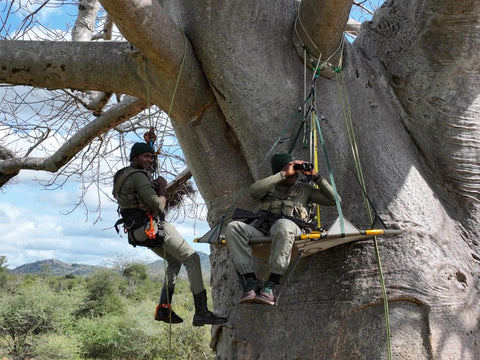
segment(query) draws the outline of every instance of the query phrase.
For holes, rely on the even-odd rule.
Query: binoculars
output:
[[[310,171],[313,170],[314,166],[313,164],[309,163],[302,163],[300,164],[296,164],[292,167],[296,170]]]

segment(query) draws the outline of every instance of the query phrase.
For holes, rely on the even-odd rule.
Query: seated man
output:
[[[313,203],[324,205],[335,205],[335,198],[333,189],[327,181],[319,176],[311,164],[301,160],[294,160],[290,154],[279,153],[272,156],[271,165],[273,175],[257,181],[250,188],[250,195],[261,201],[260,210],[286,216],[275,221],[267,228],[257,228],[240,221],[234,221],[228,224],[224,232],[226,242],[236,270],[242,277],[244,285],[244,293],[239,302],[241,304],[253,302],[271,305],[275,305],[281,277],[286,271],[289,265],[291,252],[296,236],[302,234],[302,229],[287,217],[308,221],[308,204]],[[252,251],[249,245],[249,240],[253,237],[263,237],[267,232],[271,237],[271,248],[269,258],[270,275],[268,281],[262,287],[261,282],[257,280],[253,265]],[[301,173],[318,185],[317,189],[311,183],[299,181],[299,173]]]
[[[166,204],[166,181],[162,176],[152,182],[150,179],[155,153],[148,143],[134,143],[130,153],[130,166],[120,170],[115,174],[113,194],[117,201],[122,218],[118,223],[123,223],[125,228],[128,232],[128,242],[134,246],[146,246],[169,263],[165,275],[167,280],[162,289],[159,303],[155,312],[155,320],[171,323],[180,323],[184,321],[170,308],[176,280],[182,264],[185,265],[191,290],[194,298],[195,312],[193,319],[193,326],[201,326],[207,324],[221,324],[228,322],[226,318],[218,317],[208,310],[206,292],[204,286],[199,255],[194,250],[182,237],[173,225],[164,222],[164,211]]]

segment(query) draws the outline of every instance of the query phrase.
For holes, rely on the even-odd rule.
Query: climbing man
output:
[[[154,315],[155,320],[174,324],[184,322],[171,308],[171,304],[177,277],[182,264],[186,267],[190,288],[194,297],[195,313],[193,319],[193,326],[202,326],[206,324],[221,324],[228,322],[226,318],[218,317],[208,310],[206,291],[204,287],[199,256],[193,249],[182,237],[174,226],[164,221],[164,211],[166,204],[166,181],[162,176],[151,182],[152,167],[155,160],[155,152],[148,143],[136,143],[131,147],[130,158],[130,165],[120,170],[115,174],[113,194],[119,204],[119,211],[122,217],[116,225],[123,223],[124,228],[128,233],[128,242],[134,246],[145,246],[167,261],[166,279],[162,289],[159,302]]]
[[[272,175],[257,181],[250,186],[250,193],[252,197],[260,200],[260,214],[271,214],[261,221],[254,222],[250,225],[240,221],[231,221],[224,230],[227,245],[236,270],[241,275],[244,293],[238,304],[255,302],[260,304],[275,305],[278,293],[281,276],[285,273],[289,265],[291,252],[296,236],[302,234],[303,230],[299,225],[309,220],[308,204],[313,203],[324,205],[335,205],[335,196],[331,185],[317,173],[311,164],[302,160],[295,160],[290,154],[280,153],[272,155],[271,162]],[[268,234],[271,238],[271,248],[269,258],[270,277],[263,286],[256,276],[253,265],[252,252],[248,241],[253,237],[262,237]],[[300,173],[319,187],[317,189],[308,181],[300,181],[299,177]]]

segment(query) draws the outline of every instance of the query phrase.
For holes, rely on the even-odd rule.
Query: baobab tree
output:
[[[275,151],[287,151],[297,130],[284,131],[311,88],[315,90],[314,106],[321,122],[345,216],[359,227],[372,225],[363,208],[365,192],[370,200],[368,204],[388,227],[404,230],[401,236],[340,246],[305,258],[298,266],[276,307],[235,305],[241,290],[225,247],[212,245],[212,288],[216,309],[230,317],[227,325],[213,328],[212,346],[220,359],[380,359],[390,357],[405,359],[475,359],[480,351],[479,319],[480,205],[479,135],[480,3],[474,0],[387,1],[359,29],[354,43],[343,40],[353,1],[314,0],[254,1],[202,1],[103,0],[99,1],[126,41],[92,41],[91,31],[79,41],[0,41],[0,82],[44,88],[95,92],[91,96],[95,118],[79,123],[77,132],[50,157],[34,158],[5,151],[0,166],[3,184],[24,168],[57,172],[85,147],[152,104],[168,113],[188,166],[209,209],[209,220],[212,225],[233,205],[246,208],[255,205],[247,193],[251,182],[270,173],[266,157],[276,143]],[[97,14],[96,1],[79,1],[84,24],[91,24]],[[379,258],[382,264],[389,309],[386,315],[379,278]],[[321,219],[326,226],[336,217],[335,211],[321,209]],[[293,149],[294,156],[308,158],[308,151],[297,143]],[[108,107],[110,94],[118,94],[119,103]],[[320,173],[326,177],[325,160],[320,160]],[[258,261],[259,272],[264,271],[264,262]],[[355,167],[352,154],[359,154]],[[78,21],[78,28],[89,28]]]

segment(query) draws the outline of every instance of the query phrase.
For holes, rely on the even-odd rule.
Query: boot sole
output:
[[[192,325],[197,327],[207,325],[219,325],[227,323],[228,320],[222,321],[224,320],[218,320],[220,321],[212,322],[194,321],[193,320]]]
[[[253,297],[249,298],[243,298],[238,301],[238,304],[245,304],[254,303],[256,298],[257,297]]]
[[[272,301],[262,296],[259,295],[255,297],[252,302],[259,304],[274,306],[275,306],[275,301]]]
[[[183,323],[183,319],[182,321],[171,321],[168,319],[159,319],[155,318],[156,321],[159,321],[164,322],[170,324],[170,323],[172,324],[176,324]]]

